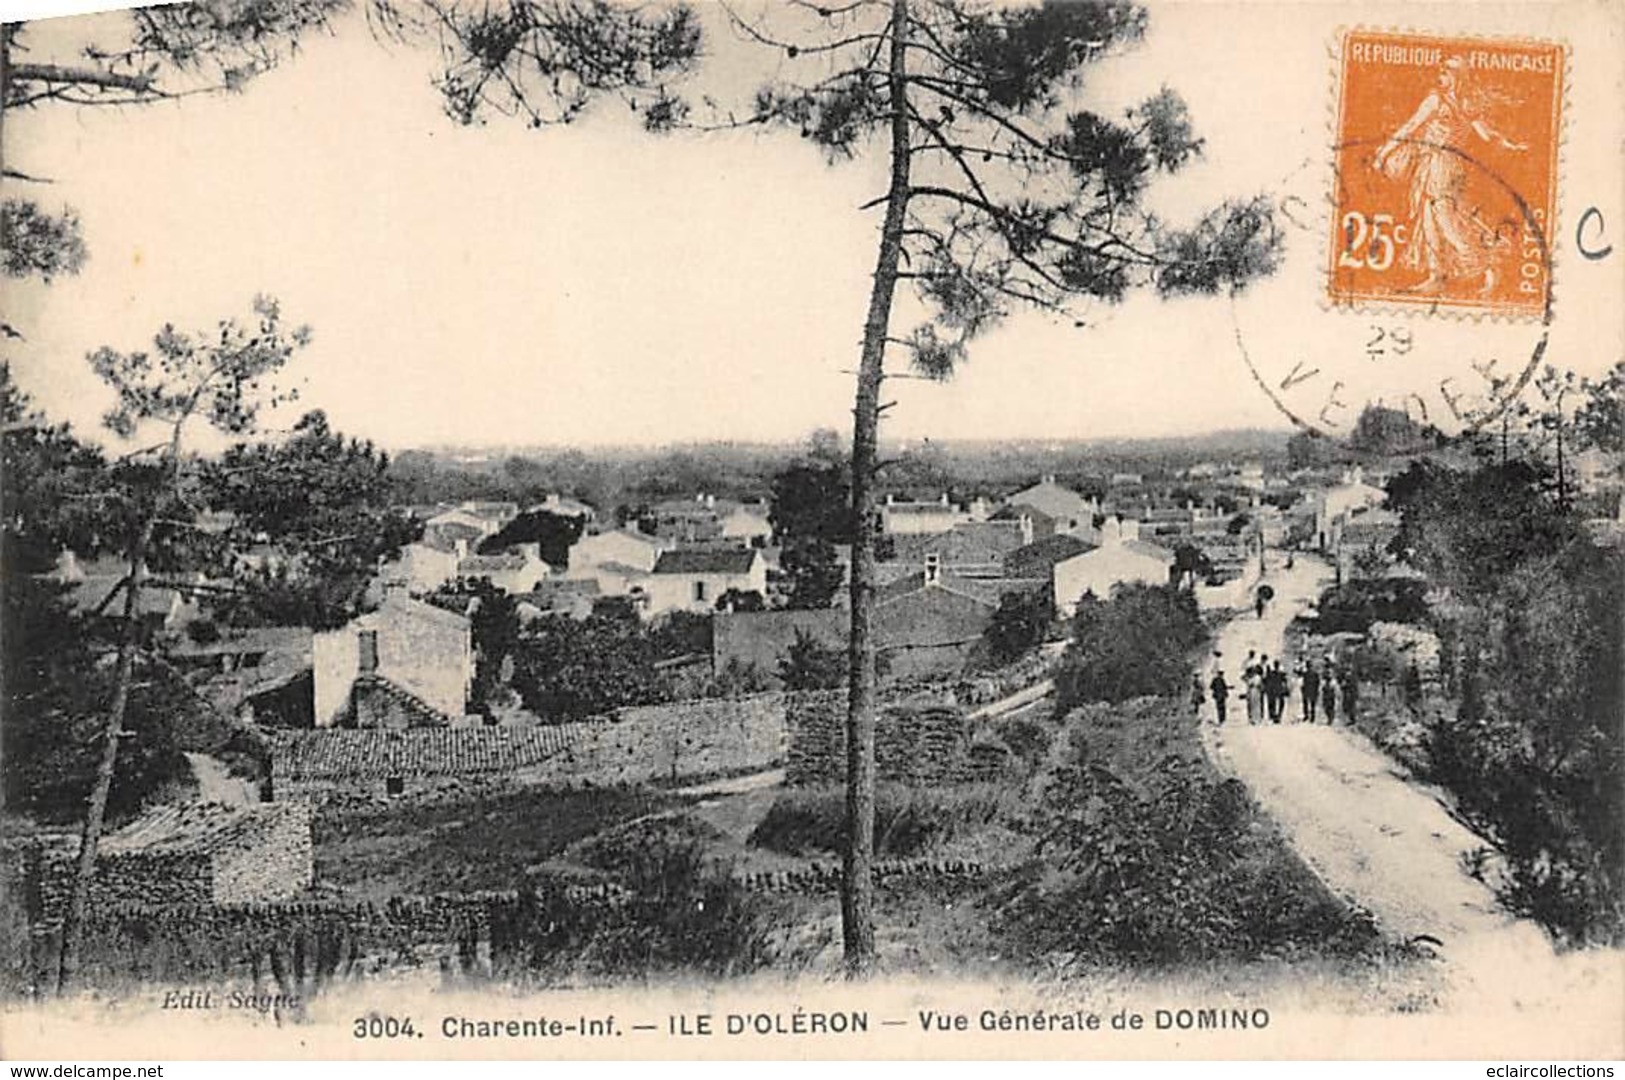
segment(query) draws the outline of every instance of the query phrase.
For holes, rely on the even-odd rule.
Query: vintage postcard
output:
[[[1489,4],[908,0],[503,0],[205,0],[57,18],[19,14],[0,31],[3,807],[0,811],[0,1052],[9,1059],[906,1058],[1589,1060],[1625,1058],[1625,253],[1625,8],[1601,1]]]

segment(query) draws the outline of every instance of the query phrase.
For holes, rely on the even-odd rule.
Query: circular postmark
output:
[[[1282,217],[1290,226],[1285,271],[1260,296],[1231,302],[1235,344],[1255,383],[1295,426],[1319,436],[1343,440],[1357,432],[1362,414],[1374,406],[1403,413],[1421,428],[1450,436],[1478,429],[1501,418],[1537,373],[1547,350],[1553,314],[1552,244],[1547,216],[1500,174],[1460,147],[1425,141],[1361,139],[1335,145],[1333,178],[1330,222],[1310,222],[1288,208],[1312,204],[1302,193],[1284,192],[1278,199]],[[1411,168],[1425,167],[1444,175],[1438,192],[1407,190],[1397,212],[1361,213],[1343,208],[1362,205],[1372,183],[1349,182],[1339,162],[1378,172],[1382,150],[1411,154]],[[1429,221],[1426,197],[1457,200]],[[1361,272],[1389,275],[1382,289],[1363,288]],[[1523,311],[1511,313],[1493,301],[1512,292]],[[1466,253],[1429,251],[1427,244],[1474,245]],[[1448,163],[1416,165],[1424,154]],[[1310,272],[1311,243],[1318,269]]]
[[[1418,431],[1453,435],[1489,424],[1504,414],[1538,371],[1548,346],[1554,306],[1552,243],[1567,50],[1554,42],[1359,28],[1341,32],[1333,54],[1337,68],[1333,129],[1327,142],[1328,171],[1314,189],[1305,169],[1277,199],[1287,241],[1282,270],[1255,295],[1232,303],[1236,345],[1254,380],[1282,413],[1301,429],[1336,439],[1354,435],[1374,407],[1406,416]]]

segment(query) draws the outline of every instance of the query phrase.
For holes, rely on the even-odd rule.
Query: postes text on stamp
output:
[[[1328,259],[1328,298],[1337,305],[1412,305],[1471,313],[1541,317],[1549,312],[1551,285],[1549,242],[1555,215],[1565,52],[1559,44],[1525,39],[1501,40],[1357,30],[1343,36],[1335,150],[1336,177]]]

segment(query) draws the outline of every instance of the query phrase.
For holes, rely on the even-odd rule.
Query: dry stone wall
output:
[[[970,726],[959,708],[949,704],[928,702],[881,705],[876,723],[876,768],[879,779],[921,786],[968,782],[996,775],[1003,764],[989,765],[986,751],[973,755]],[[840,690],[796,695],[789,708],[790,747],[787,762],[787,780],[791,785],[808,786],[836,783],[844,779],[846,766],[846,696]]]

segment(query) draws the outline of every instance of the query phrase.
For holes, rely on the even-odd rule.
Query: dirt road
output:
[[[1406,778],[1387,756],[1351,727],[1297,724],[1300,706],[1295,692],[1282,725],[1248,725],[1243,704],[1233,700],[1226,726],[1204,725],[1204,743],[1219,767],[1245,781],[1260,805],[1285,829],[1295,849],[1334,892],[1372,912],[1385,932],[1408,940],[1424,934],[1440,943],[1436,949],[1449,968],[1453,1007],[1538,1007],[1542,1002],[1573,1001],[1579,984],[1611,1003],[1616,1023],[1625,988],[1618,952],[1557,958],[1543,933],[1533,923],[1511,917],[1500,906],[1490,888],[1466,874],[1461,858],[1486,842],[1451,815],[1440,792]],[[1277,593],[1262,619],[1242,613],[1223,629],[1216,644],[1227,680],[1236,688],[1248,649],[1281,657],[1287,624],[1330,583],[1331,569],[1319,560],[1297,556],[1294,570],[1284,570],[1284,556],[1271,553],[1272,568],[1265,578]]]

